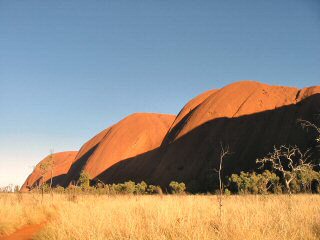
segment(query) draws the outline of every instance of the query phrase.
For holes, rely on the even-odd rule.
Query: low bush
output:
[[[147,193],[152,194],[162,194],[163,192],[160,186],[149,185],[147,189]]]
[[[278,187],[279,181],[279,177],[275,174],[267,170],[261,174],[256,174],[255,172],[251,173],[247,172],[241,172],[240,175],[236,174],[232,174],[229,180],[230,189],[235,193],[246,194],[250,193],[253,194],[264,194],[268,193],[269,190],[275,192]]]
[[[171,181],[173,182],[170,182],[169,186],[170,188],[170,192],[173,194],[181,194],[185,192],[186,188],[185,184],[183,182],[179,183],[175,181]]]

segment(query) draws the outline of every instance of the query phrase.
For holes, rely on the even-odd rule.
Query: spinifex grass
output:
[[[38,222],[49,216],[50,220],[36,237],[37,240],[51,239],[60,240],[70,240],[135,239],[226,239],[273,239],[320,239],[320,195],[294,195],[290,197],[286,195],[279,195],[255,196],[251,195],[235,196],[223,196],[222,216],[220,221],[219,214],[219,208],[217,196],[168,195],[158,196],[140,196],[128,195],[107,196],[79,195],[76,199],[71,201],[66,195],[55,195],[52,202],[50,195],[46,196],[42,206],[27,194],[19,203],[13,194],[7,196],[5,200],[1,199],[1,208],[10,213],[11,221],[7,221],[6,215],[0,214],[0,225],[3,229],[7,224],[12,226],[16,223],[21,225],[29,221],[19,221],[20,216],[24,216],[24,219],[33,219]],[[20,208],[31,208],[31,212],[27,213]]]

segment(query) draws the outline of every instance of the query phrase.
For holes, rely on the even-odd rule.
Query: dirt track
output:
[[[33,225],[27,225],[18,230],[12,234],[8,236],[2,237],[0,237],[0,240],[32,240],[32,237],[42,229],[43,225],[44,224],[35,224]]]

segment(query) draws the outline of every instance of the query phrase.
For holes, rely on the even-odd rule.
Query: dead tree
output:
[[[231,154],[229,148],[229,146],[224,146],[221,141],[220,146],[220,151],[219,168],[215,171],[218,172],[219,182],[219,199],[218,197],[219,205],[219,215],[221,219],[222,211],[222,203],[223,187],[222,176],[223,162],[227,155]]]
[[[277,170],[281,174],[287,190],[290,195],[291,193],[290,183],[297,177],[298,172],[304,171],[313,167],[309,160],[310,156],[309,151],[303,152],[296,146],[287,146],[283,145],[278,148],[274,147],[274,151],[270,153],[265,157],[260,159],[257,159],[256,162],[262,164],[260,168],[264,167],[267,163],[271,164],[272,169]]]
[[[39,167],[41,178],[40,176],[41,181],[41,185],[40,185],[42,198],[41,201],[42,202],[43,202],[44,192],[44,180],[45,174],[46,174],[48,170],[48,166],[47,162],[43,162],[41,163],[40,163]],[[40,183],[40,181],[38,182]]]
[[[316,131],[317,135],[316,140],[319,144],[320,142],[320,127],[319,127],[313,123],[312,123],[309,121],[301,119],[299,119],[298,122],[299,123],[301,124],[302,128],[306,129],[309,130],[307,129],[312,129]]]
[[[53,153],[53,149],[51,149],[50,152],[49,160],[49,164],[48,164],[51,170],[50,183],[50,187],[52,193],[53,176],[53,172],[55,161],[54,163]]]

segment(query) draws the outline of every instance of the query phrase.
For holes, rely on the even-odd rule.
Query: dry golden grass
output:
[[[216,196],[93,196],[83,195],[78,197],[76,202],[69,201],[65,195],[54,196],[53,203],[48,195],[43,205],[32,206],[32,198],[27,194],[19,204],[13,196],[7,197],[12,199],[0,200],[2,208],[14,218],[20,216],[24,216],[24,221],[11,220],[20,226],[24,223],[33,221],[38,222],[44,220],[45,216],[51,219],[36,237],[37,240],[51,239],[58,240],[91,240],[114,239],[200,239],[270,239],[274,240],[281,239],[320,239],[320,195],[294,195],[290,197],[285,195],[251,196],[228,196],[223,199],[222,219],[219,218],[219,211]],[[0,229],[6,225],[7,218],[0,211]],[[30,213],[18,208],[32,208]]]
[[[41,196],[37,195],[29,194],[20,194],[0,193],[0,236],[7,235],[13,232],[23,226],[29,224],[36,224],[44,222],[47,219],[51,219],[51,216],[55,213],[55,209],[53,209],[51,203],[44,201],[41,204]]]

